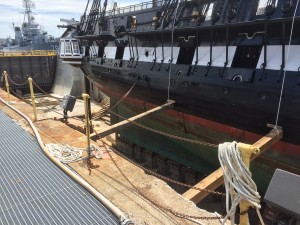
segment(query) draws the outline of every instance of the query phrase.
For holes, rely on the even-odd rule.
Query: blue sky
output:
[[[64,32],[64,29],[58,29],[57,26],[59,24],[64,24],[60,22],[60,18],[67,19],[72,19],[79,20],[84,11],[86,6],[87,0],[34,0],[35,4],[35,8],[32,10],[34,14],[36,22],[40,24],[48,34],[53,36],[58,37]],[[0,38],[5,38],[9,37],[14,38],[14,34],[12,24],[13,22],[16,26],[20,26],[23,21],[24,15],[20,13],[23,12],[23,0],[0,0]],[[121,5],[125,6],[129,0],[116,0],[119,6]],[[107,9],[111,9],[114,0],[109,0]]]

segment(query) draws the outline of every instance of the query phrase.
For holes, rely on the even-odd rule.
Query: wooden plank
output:
[[[123,121],[120,122],[109,127],[98,132],[94,135],[91,135],[91,137],[97,135],[101,136],[99,137],[104,137],[116,132],[127,127],[132,125],[133,123],[131,122],[137,121],[147,116],[149,116],[164,109],[166,109],[172,106],[175,102],[176,101],[170,100],[165,104],[140,114]]]
[[[252,156],[251,159],[252,160],[256,158],[261,154],[264,152],[281,139],[283,135],[282,129],[280,127],[276,127],[278,128],[274,129],[266,135],[253,144],[253,146],[259,148],[260,150],[260,154]],[[214,190],[224,183],[224,181],[222,168],[221,167],[215,171],[201,181],[193,187],[210,190]],[[183,197],[184,197],[192,201],[196,204],[202,201],[205,197],[209,195],[209,193],[204,191],[200,191],[193,189],[190,189],[184,193],[183,192]]]

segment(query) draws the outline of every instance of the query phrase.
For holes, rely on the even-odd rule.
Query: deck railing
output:
[[[106,16],[110,16],[114,15],[127,13],[136,11],[143,10],[147,9],[161,6],[163,2],[162,0],[158,1],[157,1],[154,3],[153,1],[140,3],[138,4],[128,6],[124,7],[118,7],[115,9],[108,11],[107,10]]]

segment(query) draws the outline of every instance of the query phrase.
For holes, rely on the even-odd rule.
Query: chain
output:
[[[18,94],[10,87],[11,88],[9,88],[12,93],[19,98],[25,101],[26,101],[26,99],[20,95]],[[28,102],[28,101],[27,100],[27,102]]]
[[[48,96],[50,96],[50,97],[58,100],[62,100],[62,98],[57,97],[53,96],[49,93],[45,92],[39,85],[34,82],[34,80],[32,80],[33,84],[43,93]]]
[[[135,82],[129,90],[122,97],[119,101],[110,108],[106,108],[103,112],[109,112],[130,122],[140,127],[153,132],[176,139],[197,144],[204,145],[211,147],[218,147],[218,145],[201,141],[194,140],[185,138],[170,134],[147,127],[136,122],[130,120],[112,111],[112,109],[116,107],[119,103],[125,99],[133,89],[137,82]],[[211,190],[198,188],[184,183],[173,180],[155,173],[154,172],[143,167],[133,161],[118,151],[115,152],[120,155],[124,158],[138,167],[142,169],[155,176],[172,183],[186,187],[200,191],[204,191],[209,193],[212,194],[218,195],[225,196],[225,193],[215,191]],[[103,143],[104,143],[101,137],[95,132],[100,138]],[[89,79],[90,80],[89,76],[84,75]],[[105,113],[101,113],[102,115]]]
[[[121,118],[126,120],[131,123],[142,128],[158,134],[182,141],[207,146],[217,148],[218,146],[218,145],[202,141],[195,140],[186,138],[171,134],[161,131],[148,127],[136,122],[126,118],[110,110],[109,111],[109,112]]]
[[[20,86],[22,86],[28,83],[28,80],[27,80],[23,83],[20,84],[15,82],[8,76],[9,81],[15,85]]]
[[[61,102],[62,98],[57,97],[53,96],[46,92],[33,81],[32,81],[34,85],[46,95],[57,100],[60,100]],[[41,102],[37,101],[40,104],[45,107],[49,110],[54,112],[60,115],[65,116],[65,115],[56,111],[54,110],[56,109],[52,109],[50,108],[46,105]],[[85,120],[81,119],[80,119],[76,117],[66,117],[68,118],[72,118],[76,120],[83,121]]]
[[[89,175],[91,175],[92,169],[96,169],[100,167],[100,165],[94,165],[92,161],[91,160],[91,156],[88,156],[87,162],[87,166],[89,173]]]
[[[46,95],[47,95],[53,98],[58,100],[62,100],[62,98],[57,97],[53,96],[49,93],[45,92],[41,87],[32,80],[33,84],[41,91]],[[79,96],[73,96],[77,99],[78,99],[82,98],[80,94]]]
[[[107,144],[102,140],[104,139],[100,138],[106,150],[114,164],[122,175],[130,184],[136,191],[138,193],[147,200],[157,207],[162,210],[170,213],[178,217],[180,217],[186,219],[191,219],[189,218],[196,219],[209,220],[213,220],[217,219],[218,220],[222,218],[215,216],[216,217],[199,216],[189,215],[179,212],[167,207],[160,204],[148,197],[137,188],[128,178],[123,172],[117,164],[110,153]]]
[[[106,108],[102,114],[102,115],[107,112],[109,112],[119,117],[124,119],[133,124],[142,128],[158,134],[182,141],[207,146],[211,147],[218,148],[218,145],[201,141],[181,137],[174,135],[148,127],[126,118],[112,111],[112,109],[116,107],[119,103],[125,99],[132,90],[137,82],[137,80],[125,95],[114,105],[109,109],[110,108]],[[92,82],[91,78],[86,75],[84,76],[91,82]],[[95,117],[95,118],[99,118],[102,116],[100,115],[96,116]]]
[[[147,172],[148,173],[153,175],[161,179],[169,182],[175,184],[192,189],[198,190],[199,191],[203,191],[212,194],[221,196],[225,196],[225,193],[206,189],[204,188],[200,188],[184,183],[177,181],[174,180],[161,175],[154,172],[153,171],[146,168],[138,164],[134,161],[129,158],[116,149],[112,148],[114,152],[123,158],[124,158],[131,163]],[[101,140],[102,142],[104,141],[102,140]]]

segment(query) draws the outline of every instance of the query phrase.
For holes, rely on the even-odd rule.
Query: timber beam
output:
[[[98,133],[90,136],[97,136],[104,137],[121,130],[129,126],[133,125],[133,122],[135,122],[139,120],[145,118],[143,117],[149,116],[162,110],[167,109],[173,106],[175,102],[176,101],[170,100],[168,102],[163,105],[157,107],[142,113],[130,118],[113,125],[109,127],[98,132],[96,132]]]
[[[251,161],[257,157],[268,149],[282,138],[283,134],[282,128],[277,126],[277,127],[272,130],[266,135],[253,144],[252,146],[260,149],[260,154],[254,155],[251,157]],[[223,184],[224,181],[222,168],[220,166],[220,168],[213,172],[193,187],[196,187],[202,189],[210,190],[214,190]],[[209,195],[209,193],[205,191],[201,191],[194,189],[190,189],[184,193],[183,192],[183,197],[184,197],[192,201],[196,204],[202,201],[205,197]]]

